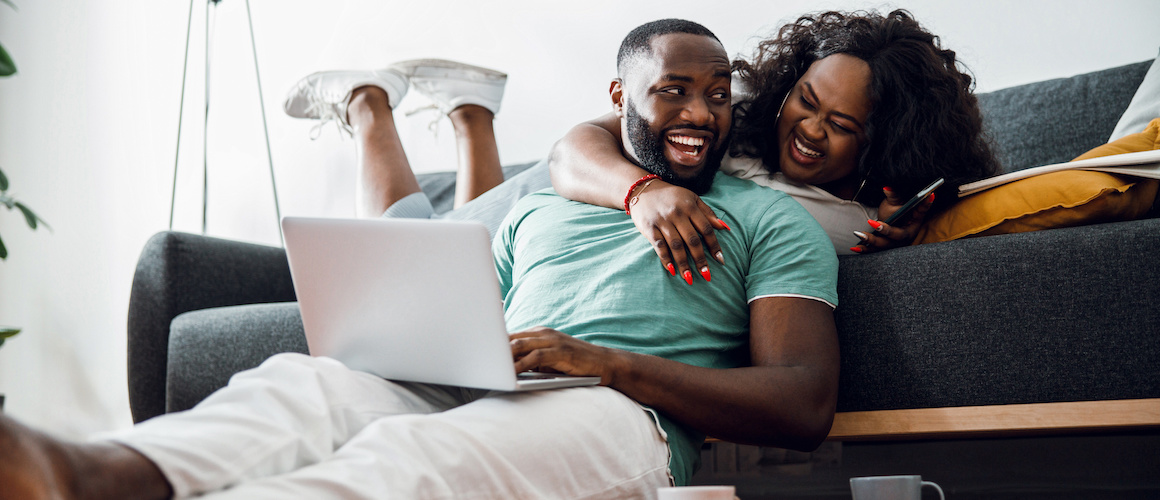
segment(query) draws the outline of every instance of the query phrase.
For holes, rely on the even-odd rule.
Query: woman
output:
[[[780,29],[776,37],[760,43],[751,61],[735,60],[734,134],[731,152],[722,163],[721,171],[787,192],[804,205],[829,233],[838,253],[861,253],[907,244],[912,240],[927,209],[939,210],[953,203],[958,185],[995,174],[999,167],[984,139],[981,116],[971,88],[972,78],[956,67],[955,52],[939,47],[938,38],[921,27],[905,10],[896,10],[889,14],[828,12],[804,16]],[[693,192],[657,180],[643,189],[635,182],[648,173],[619,155],[620,119],[611,114],[575,127],[554,147],[551,158],[552,183],[560,194],[575,200],[621,209],[625,199],[636,197],[630,214],[640,231],[652,241],[665,267],[675,262],[682,273],[688,268],[685,248],[697,265],[703,265],[706,253],[723,258],[712,231],[727,229]],[[942,176],[945,186],[902,222],[889,227],[875,220],[888,216],[923,187]]]

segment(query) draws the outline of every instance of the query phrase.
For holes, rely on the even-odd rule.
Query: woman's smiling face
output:
[[[865,141],[865,128],[871,105],[869,90],[871,75],[869,64],[859,58],[844,54],[834,54],[814,62],[790,91],[782,108],[777,125],[780,169],[789,180],[818,186],[843,199],[853,198],[860,180],[856,174],[859,149]]]

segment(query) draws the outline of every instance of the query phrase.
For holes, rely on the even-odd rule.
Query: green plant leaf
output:
[[[4,49],[2,45],[0,45],[0,77],[5,77],[10,76],[16,73],[16,66],[14,62],[7,52]]]
[[[0,239],[0,260],[6,260],[7,255],[8,253],[2,239]]]
[[[22,203],[16,202],[16,206],[23,214],[27,224],[32,229],[37,229],[37,216],[29,209],[24,205]]]
[[[6,76],[10,76],[16,72],[16,66],[11,58],[4,49],[2,45],[0,45],[0,77]],[[4,3],[8,5],[14,10],[18,10],[15,4],[10,0],[0,0]],[[4,190],[7,188],[4,188],[0,190]]]
[[[22,330],[19,328],[6,327],[0,326],[0,346],[2,346],[7,339],[14,336]]]
[[[25,205],[19,202],[15,202],[15,206],[22,212],[29,227],[33,229],[37,229],[39,223],[43,223],[50,231],[51,229],[46,222]]]
[[[9,184],[8,179],[1,169],[0,171],[0,191],[7,191]]]

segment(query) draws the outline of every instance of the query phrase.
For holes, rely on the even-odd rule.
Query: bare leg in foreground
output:
[[[156,465],[142,455],[127,447],[110,442],[94,443],[73,443],[60,440],[25,426],[6,416],[0,414],[0,500],[79,499],[163,499],[172,497],[171,487]]]
[[[161,499],[173,497],[172,486],[153,462],[131,448],[113,442],[77,443],[57,439],[0,414],[0,500],[79,499]],[[360,190],[359,215],[377,218],[391,205],[406,196],[420,191],[396,130],[387,91],[374,85],[354,89],[347,107],[347,117],[357,139],[360,170]],[[457,207],[501,183],[503,179],[493,128],[494,112],[480,105],[463,104],[448,112],[456,133],[459,164],[456,198]]]

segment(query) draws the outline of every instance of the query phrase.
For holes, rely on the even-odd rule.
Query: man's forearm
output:
[[[516,371],[547,369],[573,375],[601,376],[601,384],[616,389],[639,402],[663,412],[678,422],[719,438],[740,442],[806,450],[814,449],[827,435],[836,406],[839,359],[836,329],[830,305],[807,298],[773,297],[757,299],[750,304],[750,354],[752,366],[724,369],[698,367],[664,358],[595,345],[549,328],[539,327],[511,334],[512,352]]]
[[[829,389],[830,377],[809,366],[758,366],[727,369],[701,368],[653,356],[623,352],[625,370],[618,370],[610,385],[637,401],[665,413],[676,421],[718,438],[736,442],[811,451],[824,439],[831,425],[836,401],[836,392]]]
[[[750,367],[723,369],[701,368],[659,358],[626,353],[620,356],[630,362],[617,363],[612,385],[636,400],[666,413],[676,420],[713,436],[732,441],[804,450],[816,449],[828,433],[836,406],[839,359],[837,335],[831,307],[823,302],[806,298],[773,297],[754,300],[750,305]]]

